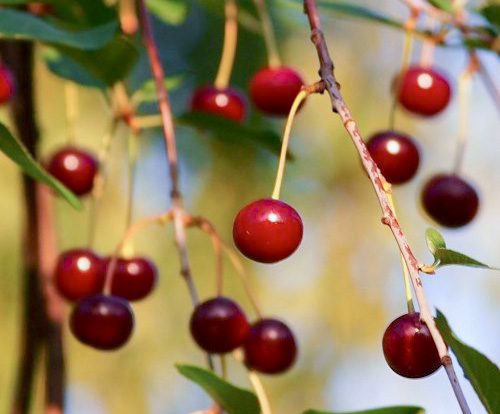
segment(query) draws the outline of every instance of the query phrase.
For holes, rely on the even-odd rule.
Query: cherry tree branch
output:
[[[447,347],[436,325],[427,301],[419,273],[420,265],[413,253],[400,226],[388,196],[391,190],[390,184],[388,184],[370,155],[353,118],[340,92],[340,86],[334,75],[334,65],[329,53],[321,27],[318,9],[315,0],[304,0],[304,11],[308,18],[311,30],[311,39],[317,51],[320,66],[319,74],[331,99],[333,111],[338,113],[358,152],[364,167],[371,181],[383,213],[382,223],[389,227],[396,241],[407,266],[420,311],[420,318],[425,322],[429,329],[449,378],[459,404],[463,413],[469,414],[470,410],[458,382]]]

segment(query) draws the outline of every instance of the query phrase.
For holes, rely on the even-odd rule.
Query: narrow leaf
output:
[[[148,0],[147,5],[149,9],[154,15],[167,24],[178,25],[182,23],[187,15],[188,8],[187,4],[183,1],[175,0]]]
[[[176,367],[181,374],[197,384],[205,390],[224,410],[230,414],[260,414],[260,407],[257,398],[253,393],[247,390],[239,388],[223,380],[210,371],[191,365],[187,365],[177,364]]]
[[[453,13],[454,11],[451,2],[448,0],[427,0],[428,3],[448,13]]]
[[[500,369],[484,355],[460,341],[452,331],[444,315],[438,309],[437,314],[436,323],[445,341],[456,356],[464,371],[465,376],[471,383],[484,406],[489,414],[496,414],[500,412]]]
[[[132,100],[137,104],[149,102],[153,102],[157,100],[155,83],[154,80],[149,80],[144,82],[141,87],[134,92],[132,96]],[[180,87],[184,79],[183,75],[179,75],[168,77],[164,79],[164,84],[167,89],[172,90]]]
[[[415,406],[393,406],[391,407],[387,407],[360,411],[350,412],[332,412],[312,410],[307,410],[302,414],[422,414],[426,412],[423,408]]]
[[[446,246],[445,241],[443,237],[437,230],[430,228],[428,228],[425,233],[426,241],[427,244],[429,249],[434,256],[436,251],[437,250],[442,248],[446,248]]]
[[[489,5],[485,7],[484,7],[480,10],[480,14],[481,14],[492,24],[497,27],[500,27],[500,5]]]
[[[112,21],[89,29],[78,31],[69,31],[53,25],[46,20],[37,17],[32,14],[18,10],[6,8],[0,9],[0,38],[35,40],[50,43],[57,45],[62,45],[81,50],[94,50],[98,49],[107,43],[117,31],[118,25],[118,21]]]
[[[72,206],[78,209],[82,208],[80,200],[61,183],[46,172],[44,168],[37,163],[23,144],[14,137],[4,125],[0,124],[0,150],[8,156],[13,161],[28,175],[34,179],[42,182],[50,186],[66,199]]]
[[[437,249],[434,253],[435,260],[439,260],[437,267],[454,264],[459,265],[475,267],[483,268],[496,269],[491,267],[468,256],[458,252],[448,249]]]
[[[181,124],[198,128],[204,131],[210,132],[215,138],[235,142],[248,142],[257,144],[261,147],[267,149],[276,154],[279,154],[281,149],[281,138],[277,133],[269,129],[265,129],[241,124],[220,116],[201,112],[194,112],[190,113],[186,113],[176,119]]]

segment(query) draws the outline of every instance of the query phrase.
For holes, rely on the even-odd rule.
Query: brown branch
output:
[[[341,95],[339,85],[333,73],[334,65],[330,57],[322,30],[317,6],[315,0],[304,0],[304,11],[307,15],[311,30],[311,39],[317,51],[320,65],[319,75],[325,83],[332,102],[333,109],[338,113],[358,152],[364,167],[371,181],[383,213],[382,222],[389,227],[398,245],[407,266],[420,310],[420,317],[428,326],[448,375],[459,404],[464,413],[470,413],[468,406],[455,374],[446,344],[437,328],[426,298],[419,272],[420,266],[412,251],[400,226],[387,194],[391,189],[370,155],[348,108]]]

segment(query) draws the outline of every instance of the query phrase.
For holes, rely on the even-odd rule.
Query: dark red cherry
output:
[[[117,296],[122,297],[130,301],[135,301],[145,298],[153,289],[157,279],[157,271],[156,267],[152,261],[146,258],[140,257],[134,257],[132,258],[118,258],[112,278],[111,289],[111,294]],[[106,258],[106,270],[109,266],[111,258]]]
[[[262,263],[273,263],[284,259],[292,254],[298,247],[302,239],[303,227],[301,218],[295,209],[283,201],[272,199],[260,199],[249,204],[240,210],[233,223],[233,238],[237,247],[246,257]]]
[[[4,65],[0,65],[0,105],[8,102],[12,99],[15,94],[17,90],[17,85],[16,80],[13,74],[9,68]]]
[[[131,307],[125,299],[113,296],[106,296],[99,294],[82,299],[76,304],[71,313],[70,318],[70,327],[71,331],[80,342],[100,350],[114,350],[124,345],[128,340],[132,333],[134,325],[134,317]]]
[[[50,15],[54,13],[53,7],[51,4],[45,3],[35,2],[33,3],[29,3],[27,6],[28,11],[33,14],[37,16],[39,16]]]
[[[100,257],[88,249],[74,249],[65,252],[60,255],[57,262],[55,272],[55,284],[61,296],[70,301],[73,301],[102,292],[105,280],[104,264]]]
[[[442,111],[447,105],[451,96],[451,87],[446,77],[435,69],[415,66],[409,68],[403,73],[399,88],[398,99],[402,106],[411,112],[425,116],[432,116]]]
[[[242,94],[234,88],[218,89],[211,85],[207,85],[197,89],[194,94],[191,103],[192,111],[197,111],[211,113],[225,117],[237,122],[241,122],[244,120],[246,113],[246,105]]]
[[[409,181],[415,174],[419,165],[419,151],[413,139],[403,133],[395,131],[384,131],[376,134],[371,137],[367,143],[367,148],[375,162],[388,182],[395,184],[400,184]]]
[[[421,378],[431,374],[437,370],[441,365],[441,361],[437,349],[427,326],[424,322],[420,320],[419,313],[412,313],[403,315],[394,320],[387,328],[384,334],[382,343],[384,356],[388,364],[393,371],[402,376],[409,378]]]
[[[460,177],[453,174],[441,174],[433,177],[426,183],[422,191],[422,201],[425,211],[438,223],[447,227],[460,227],[469,223],[475,216],[478,210],[479,202],[479,198],[474,188]]]
[[[294,70],[285,66],[273,68],[266,67],[255,73],[250,82],[250,95],[253,103],[258,109],[266,114],[276,116],[284,116],[288,115],[292,105],[304,82],[300,75]]]
[[[98,170],[98,163],[94,156],[88,152],[76,148],[69,147],[58,150],[49,160],[47,170],[74,193],[80,196],[88,194],[92,189],[95,176]]]
[[[199,346],[206,351],[212,353],[226,353],[235,349],[241,345],[246,337],[249,329],[249,325],[246,317],[242,310],[235,302],[228,298],[219,296],[215,298],[208,300],[198,305],[191,316],[190,323],[190,328],[191,334]]]
[[[249,333],[244,343],[245,364],[250,368],[263,373],[272,374],[280,373],[289,369],[293,364],[296,358],[297,352],[297,345],[293,334],[289,327],[281,321],[273,319],[261,319],[251,326]]]

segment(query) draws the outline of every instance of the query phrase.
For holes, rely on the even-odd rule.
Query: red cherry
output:
[[[255,73],[250,82],[250,95],[254,105],[261,111],[269,115],[278,116],[284,116],[288,115],[292,105],[304,82],[300,75],[294,70],[288,67],[283,66],[275,68],[264,68]]]
[[[447,78],[435,69],[414,66],[409,68],[403,73],[398,98],[401,105],[411,112],[425,116],[432,116],[442,111],[447,105],[451,96],[451,89]]]
[[[251,203],[240,210],[233,223],[233,238],[237,247],[246,257],[262,263],[273,263],[284,259],[292,254],[298,247],[302,239],[303,227],[301,218],[294,208],[282,201],[273,199],[261,199]]]
[[[371,137],[367,143],[367,148],[375,162],[388,182],[395,184],[399,184],[409,181],[415,174],[419,165],[419,151],[414,141],[408,136],[402,133],[394,131],[384,131],[376,134]]]
[[[156,283],[157,277],[157,271],[156,267],[152,261],[146,258],[140,257],[132,258],[118,258],[112,279],[111,288],[111,294],[117,296],[122,297],[130,301],[136,301],[144,298],[152,291]],[[111,259],[107,258],[105,261],[106,270],[109,267]]]
[[[74,193],[80,196],[88,194],[92,190],[94,179],[98,169],[98,163],[92,154],[76,148],[67,147],[59,150],[50,158],[47,169],[49,173],[55,177],[60,181]]]
[[[35,2],[33,3],[29,3],[27,6],[28,11],[33,14],[37,16],[39,16],[50,15],[54,13],[53,7],[51,4],[45,3]]]
[[[244,343],[245,364],[250,368],[263,373],[272,374],[280,373],[289,369],[293,364],[296,358],[297,352],[297,345],[293,334],[289,327],[281,321],[273,319],[261,319],[251,326],[247,337]]]
[[[440,174],[431,178],[425,185],[422,191],[422,202],[425,210],[435,221],[444,226],[449,227],[460,227],[469,223],[475,216],[478,210],[479,204],[479,198],[474,188],[469,184],[457,175]]]
[[[247,335],[249,327],[246,316],[239,306],[235,302],[228,298],[219,296],[199,304],[195,309],[190,320],[190,330],[193,337],[199,346],[207,352],[216,353],[227,353],[239,347],[243,342]]]
[[[237,122],[241,122],[244,120],[246,113],[246,105],[242,94],[234,88],[218,89],[211,85],[207,85],[197,89],[192,99],[191,105],[192,111],[198,111],[210,113],[225,117]]]
[[[427,326],[424,322],[420,320],[419,313],[412,313],[400,316],[389,325],[384,334],[382,343],[384,355],[388,364],[393,371],[402,376],[409,378],[421,378],[431,374],[437,370],[441,365],[441,361],[437,349]]]
[[[8,102],[12,99],[15,94],[17,90],[17,85],[16,80],[13,74],[9,68],[4,65],[0,65],[0,105]]]
[[[55,284],[61,296],[70,301],[73,301],[102,292],[105,280],[105,273],[102,259],[91,251],[86,249],[75,249],[64,252],[59,256],[55,271]]]
[[[124,345],[128,340],[132,333],[134,325],[134,318],[132,310],[126,300],[115,296],[105,296],[100,294],[84,298],[79,301],[73,309],[70,316],[70,328],[75,337],[81,342],[97,349],[104,350],[114,350]]]

